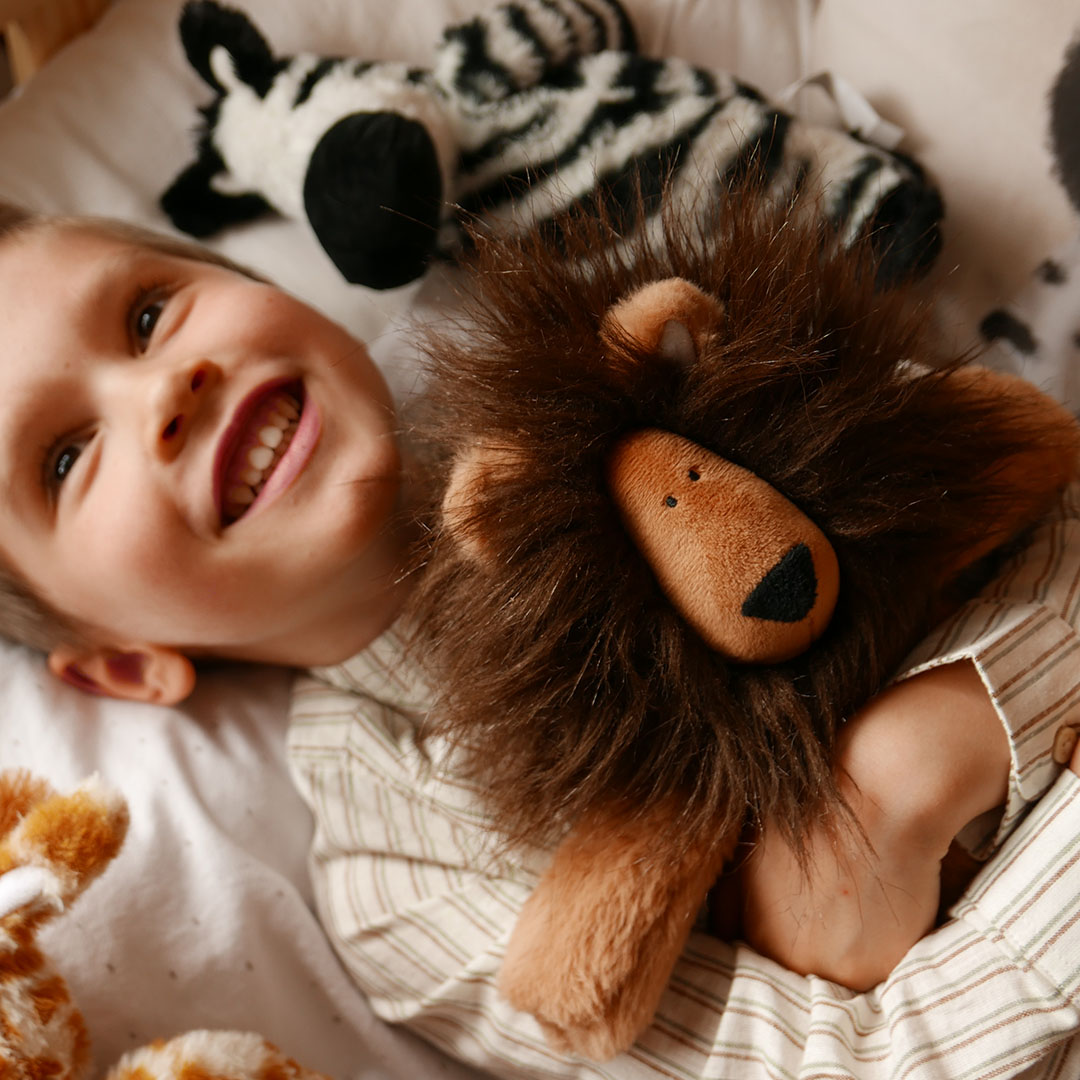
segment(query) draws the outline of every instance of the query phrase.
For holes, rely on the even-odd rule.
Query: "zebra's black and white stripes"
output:
[[[545,81],[555,71],[581,57],[608,50],[632,52],[637,50],[636,34],[622,6],[615,0],[514,0],[445,30],[433,73],[436,83],[476,102],[501,99]]]
[[[489,101],[464,100],[460,106],[461,128],[456,198],[461,217],[520,229],[552,219],[574,204],[600,203],[625,232],[638,224],[630,219],[643,194],[646,207],[659,205],[660,190],[691,214],[721,213],[728,188],[751,170],[785,200],[798,188],[810,188],[844,244],[870,234],[880,255],[882,278],[898,277],[929,264],[937,252],[941,200],[916,163],[836,129],[805,123],[766,101],[759,92],[727,73],[705,70],[678,59],[658,60],[637,53],[608,51],[584,56],[561,68],[559,79],[537,85],[531,92]],[[451,217],[443,231],[442,248],[453,250],[456,220]]]
[[[721,214],[730,183],[753,169],[780,199],[808,187],[843,244],[870,235],[880,257],[882,279],[900,277],[926,266],[938,252],[941,203],[936,190],[911,160],[836,129],[811,125],[783,111],[731,75],[635,52],[635,33],[618,0],[511,0],[445,32],[430,71],[399,63],[313,56],[276,57],[244,15],[207,0],[186,4],[180,30],[191,62],[218,94],[205,111],[198,158],[166,192],[162,203],[178,228],[204,236],[269,206],[290,217],[305,217],[346,279],[382,289],[417,278],[432,257],[455,255],[464,239],[463,222],[516,230],[557,223],[570,206],[601,207],[627,231],[645,224],[631,219],[643,193],[647,212],[658,206],[660,192],[688,215]]]

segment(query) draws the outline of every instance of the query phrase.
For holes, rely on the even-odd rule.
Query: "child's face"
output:
[[[213,265],[157,253],[89,230],[43,227],[0,244],[0,398],[0,479],[9,504],[0,520],[0,551],[33,590],[105,645],[149,642],[189,652],[291,663],[323,662],[348,652],[366,624],[385,623],[399,546],[385,527],[398,498],[399,462],[388,390],[364,348],[337,325],[277,289]]]

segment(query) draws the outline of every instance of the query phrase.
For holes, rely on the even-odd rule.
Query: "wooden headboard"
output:
[[[110,0],[0,0],[0,27],[3,31],[9,60],[16,84],[24,82],[62,45],[94,22],[108,4]]]

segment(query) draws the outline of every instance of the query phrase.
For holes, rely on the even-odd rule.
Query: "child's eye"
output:
[[[150,288],[141,288],[130,306],[129,313],[130,330],[134,344],[140,349],[145,349],[148,345],[169,297],[161,293],[161,287]]]
[[[81,447],[70,445],[63,448],[58,454],[53,467],[53,475],[57,481],[62,481],[76,462],[82,451]]]
[[[137,311],[134,324],[134,332],[136,341],[143,347],[148,344],[165,305],[165,300],[160,298],[147,304]]]
[[[86,443],[78,442],[61,442],[51,450],[46,460],[44,472],[47,486],[51,488],[60,486],[73,468],[84,449]]]

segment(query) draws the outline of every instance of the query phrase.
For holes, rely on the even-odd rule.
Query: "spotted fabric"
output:
[[[981,338],[991,347],[984,361],[991,366],[1022,375],[1059,399],[1075,413],[1080,414],[1080,240],[1080,235],[1037,265],[1023,290],[1010,302],[989,312],[980,323]]]
[[[1080,702],[1080,494],[1074,488],[995,582],[917,649],[905,675],[964,656],[974,660],[1011,740],[1013,761],[1008,807],[966,842],[990,860],[940,928],[917,944],[882,986],[859,995],[822,979],[796,976],[742,945],[692,933],[653,1022],[630,1051],[603,1065],[552,1052],[532,1017],[515,1011],[496,993],[495,978],[516,916],[546,863],[545,852],[495,852],[474,792],[454,778],[450,757],[438,743],[422,755],[415,738],[429,695],[415,671],[402,664],[393,631],[344,665],[315,672],[297,681],[289,740],[290,766],[317,820],[311,862],[320,914],[341,959],[380,1017],[408,1027],[451,1054],[503,1078],[708,1078],[982,1080],[994,1077],[1057,1080],[1080,1075],[1080,780],[1062,766]]]

